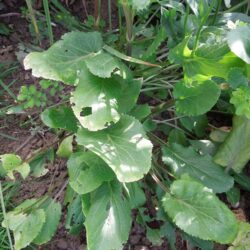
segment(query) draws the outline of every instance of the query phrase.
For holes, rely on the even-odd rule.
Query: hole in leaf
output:
[[[80,115],[81,116],[83,117],[88,116],[92,114],[92,108],[90,107],[84,107],[81,112]]]

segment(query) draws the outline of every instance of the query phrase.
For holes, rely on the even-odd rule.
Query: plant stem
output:
[[[190,8],[188,4],[187,3],[187,7],[185,15],[184,26],[184,37],[186,35],[186,31],[188,18],[190,12]]]
[[[250,0],[247,0],[243,1],[240,3],[225,11],[223,12],[225,13],[229,13],[238,9],[244,5],[248,3],[250,3]]]
[[[112,10],[111,6],[112,8],[111,4],[111,0],[108,0],[108,9],[109,23],[109,29],[111,32],[112,28]]]
[[[32,9],[32,5],[31,0],[26,0],[26,2],[30,15],[33,26],[35,31],[36,37],[39,43],[41,44],[40,35],[39,29],[37,23],[33,8]]]
[[[132,9],[127,5],[126,1],[123,1],[122,4],[123,9],[125,17],[126,23],[126,30],[127,48],[127,54],[130,56],[132,52],[132,45],[131,47],[134,38],[133,35],[133,28],[134,14]]]
[[[14,249],[11,236],[9,228],[8,221],[6,215],[6,211],[4,201],[2,188],[2,184],[0,180],[0,198],[2,210],[4,219],[6,223],[6,229],[9,242],[10,248],[11,250],[15,250]]]
[[[220,7],[222,2],[222,0],[218,0],[218,2],[215,13],[213,19],[212,24],[214,25],[218,14],[219,12]]]
[[[43,0],[43,4],[46,20],[48,32],[49,42],[50,40],[50,45],[52,46],[54,42],[53,35],[52,27],[51,22],[50,12],[49,7],[48,0]]]
[[[100,29],[99,28],[99,26],[101,15],[101,0],[95,0],[94,5],[94,11],[95,25],[94,25],[96,30]]]
[[[197,32],[196,37],[194,44],[194,47],[192,51],[192,54],[193,56],[198,46],[199,40],[201,33],[202,29],[208,18],[212,10],[215,3],[215,0],[213,0],[207,13],[207,15],[205,15],[201,21],[200,25]]]

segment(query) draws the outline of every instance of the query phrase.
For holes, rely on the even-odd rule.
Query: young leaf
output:
[[[95,76],[90,73],[79,74],[79,81],[78,85],[73,93],[71,100],[73,110],[76,116],[80,122],[82,126],[92,131],[100,130],[105,128],[112,122],[116,123],[120,118],[120,113],[129,111],[135,104],[138,97],[141,85],[141,80],[126,81],[119,77],[115,77],[107,79],[100,78]]]
[[[117,123],[104,130],[93,132],[83,129],[79,129],[77,136],[77,142],[95,153],[103,159],[113,170],[116,174],[119,181],[122,182],[132,182],[141,179],[149,170],[151,166],[152,144],[147,138],[144,130],[141,124],[135,119],[124,114]]]
[[[43,225],[41,230],[37,236],[32,242],[39,245],[43,244],[49,241],[53,236],[56,230],[60,220],[61,214],[61,205],[50,198],[46,203],[41,206],[42,209],[44,210],[46,219],[44,224]]]
[[[73,151],[73,144],[72,146],[73,139],[73,135],[71,136],[69,136],[64,139],[59,146],[59,147],[56,153],[59,157],[68,158],[69,158]]]
[[[227,35],[227,41],[230,48],[233,53],[234,53],[243,60],[247,63],[250,64],[250,26],[248,25],[244,25],[246,26],[237,27],[237,28],[230,31]]]
[[[185,232],[191,235],[202,239],[215,241],[223,244],[230,243],[235,239],[238,229],[238,225],[235,216],[211,191],[199,183],[191,180],[186,180],[178,180],[173,182],[170,189],[170,193],[167,193],[163,199],[163,205],[165,210],[173,220],[175,224]]]
[[[221,167],[213,163],[212,157],[208,155],[200,155],[194,151],[193,147],[186,148],[182,146],[177,144],[172,144],[171,148],[167,147],[163,147],[163,162],[167,164],[171,169],[175,176],[181,177],[184,174],[188,174],[194,179],[200,182],[205,186],[212,189],[216,193],[220,193],[228,191],[232,187],[234,182],[233,178],[226,174]]]
[[[89,250],[103,250],[118,249],[122,249],[123,245],[128,239],[130,229],[132,220],[131,222],[130,210],[128,201],[123,199],[120,188],[116,183],[113,183],[108,185],[104,185],[93,194],[91,206],[86,216],[85,226],[87,233],[87,244]]]
[[[227,196],[227,200],[229,201],[232,206],[236,206],[237,207],[240,201],[240,189],[236,187],[232,187],[231,189],[227,191],[226,196]]]
[[[250,118],[250,88],[248,87],[241,87],[232,92],[232,96],[230,100],[230,103],[234,104],[234,105],[236,109],[236,115],[242,116],[246,116],[249,120]]]
[[[118,61],[117,61],[111,56],[106,54],[106,52],[102,51],[103,41],[100,33],[96,32],[92,32],[86,33],[77,31],[73,31],[62,36],[62,40],[57,42],[44,52],[32,52],[25,58],[24,63],[25,69],[32,69],[32,74],[37,77],[42,77],[48,79],[62,81],[69,84],[75,84],[78,72],[87,72],[88,68],[92,73],[101,77],[109,77],[115,68],[119,67]],[[98,59],[98,64],[94,67],[93,63],[95,63]]]
[[[236,238],[233,242],[231,247],[228,248],[228,250],[245,250],[250,249],[250,225],[249,223],[241,222],[239,224],[239,229],[238,234]]]
[[[220,95],[220,90],[217,84],[214,81],[208,80],[201,83],[195,82],[190,85],[183,83],[185,82],[180,82],[176,84],[173,93],[176,100],[175,105],[176,103],[176,108],[177,112],[181,114],[194,115],[200,115],[205,113],[211,109],[216,103]]]
[[[240,173],[250,159],[250,120],[242,116],[235,116],[233,120],[233,127],[231,131],[224,142],[220,147],[214,158],[215,162],[220,165],[232,169],[238,173]]]
[[[69,107],[61,105],[61,106],[50,108],[46,109],[41,115],[41,118],[44,124],[51,128],[59,128],[67,130],[72,132],[76,132],[77,130],[77,120],[71,108],[72,107]]]
[[[79,152],[72,154],[67,164],[69,173],[70,184],[73,189],[79,194],[83,194],[88,193],[94,190],[100,186],[103,182],[107,181],[111,181],[114,177],[114,173],[103,160],[93,153],[89,151],[90,152]]]
[[[30,244],[37,236],[40,232],[45,222],[45,213],[43,209],[35,209],[33,210],[29,213],[23,213],[22,210],[30,206],[37,200],[33,199],[31,200],[27,200],[12,211],[7,213],[6,219],[2,223],[4,227],[9,226],[10,230],[12,230],[14,235],[15,243],[15,249],[18,250],[24,248]]]
[[[19,172],[23,178],[24,179],[27,177],[30,171],[30,167],[28,163],[22,162],[21,158],[18,156],[14,154],[3,154],[5,155],[0,155],[0,161],[2,164],[2,166],[7,173],[7,174],[11,179],[15,179],[13,173],[15,171]]]

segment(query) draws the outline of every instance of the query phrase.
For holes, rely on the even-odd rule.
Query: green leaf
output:
[[[146,234],[147,239],[150,241],[151,241],[152,244],[156,246],[160,246],[161,245],[163,240],[162,241],[162,237],[161,234],[160,229],[153,229],[149,227],[147,227]]]
[[[176,129],[174,129],[170,131],[168,138],[168,143],[170,146],[176,143],[184,146],[188,146],[188,142],[184,132],[182,130]]]
[[[198,238],[191,236],[183,232],[181,232],[182,239],[188,241],[188,246],[192,249],[196,247],[198,247],[202,250],[214,250],[214,247],[213,242],[209,241],[202,240]]]
[[[92,131],[100,130],[108,126],[112,122],[116,123],[120,118],[120,113],[125,113],[129,111],[135,104],[137,100],[140,90],[141,84],[141,80],[126,81],[119,77],[115,77],[107,79],[101,78],[95,76],[90,73],[79,74],[80,79],[78,85],[73,93],[71,100],[73,111],[83,127],[87,128]]]
[[[44,52],[32,52],[25,58],[24,63],[25,69],[32,69],[32,74],[36,77],[42,77],[48,79],[62,81],[69,84],[75,84],[78,73],[82,72],[86,73],[88,69],[95,75],[103,77],[110,77],[110,76],[114,69],[118,67],[117,61],[111,56],[102,51],[103,43],[101,35],[99,32],[89,32],[87,33],[76,31],[64,35],[61,40],[57,42]],[[94,65],[98,60],[98,64]]]
[[[45,175],[48,171],[49,170],[44,167],[48,164],[46,163],[52,163],[54,160],[54,151],[53,149],[49,149],[49,150],[43,153],[36,155],[36,157],[29,163],[31,171],[32,176],[36,177],[40,177]]]
[[[233,213],[227,208],[225,204],[220,201],[213,192],[199,183],[191,180],[182,180],[178,180],[173,182],[170,188],[170,193],[167,193],[163,199],[163,205],[165,210],[173,220],[175,224],[185,232],[193,236],[206,240],[212,240],[224,244],[232,242],[236,236],[238,228],[236,219]]]
[[[12,230],[13,231],[15,242],[15,249],[18,250],[24,248],[30,244],[37,236],[41,230],[45,222],[45,213],[43,209],[38,209],[34,210],[27,214],[20,211],[21,209],[31,205],[31,204],[35,202],[35,200],[26,200],[25,205],[24,203],[19,206],[12,211],[7,213],[6,218],[3,222],[3,226],[5,227],[8,225],[11,231]]]
[[[120,187],[117,184],[113,183],[114,184],[104,185],[93,194],[91,206],[86,216],[85,226],[87,233],[87,244],[89,250],[103,250],[118,249],[122,249],[123,245],[128,239],[130,229],[132,221],[130,214],[131,210],[130,210],[128,201],[122,198],[122,195]]]
[[[250,159],[250,120],[244,117],[240,116],[235,116],[233,120],[233,127],[231,131],[224,142],[220,147],[214,158],[215,162],[220,165],[232,169],[238,173],[240,173]]]
[[[41,118],[44,124],[49,127],[52,128],[58,128],[65,129],[72,132],[76,132],[77,130],[77,120],[71,108],[72,107],[69,107],[61,105],[61,106],[50,108],[46,109],[41,115]]]
[[[128,0],[128,2],[133,6],[131,7],[137,11],[140,11],[146,8],[150,5],[151,1],[152,0]]]
[[[177,112],[181,114],[194,115],[200,115],[205,113],[211,109],[216,103],[220,95],[220,90],[217,84],[214,81],[208,80],[201,83],[195,82],[190,85],[183,83],[185,82],[180,82],[175,85],[173,94],[176,100],[175,104]]]
[[[232,187],[231,189],[227,191],[226,196],[227,196],[227,200],[229,201],[231,205],[235,207],[236,205],[237,207],[240,201],[240,189],[236,187]]]
[[[182,146],[177,144],[172,144],[171,148],[167,147],[163,147],[163,156],[162,161],[170,167],[172,171],[176,176],[180,177],[185,174],[187,174],[196,180],[200,182],[205,186],[211,189],[216,193],[220,193],[225,192],[230,189],[233,185],[234,181],[232,177],[226,174],[221,167],[214,163],[212,157],[208,155],[200,155],[194,151],[193,147],[186,148]]]
[[[144,191],[143,191],[138,182],[133,182],[131,183],[127,183],[126,186],[126,190],[127,192],[130,205],[130,206],[132,209],[137,208],[144,205],[146,203],[146,199]]]
[[[65,158],[69,158],[73,151],[73,144],[72,146],[73,140],[73,135],[71,136],[69,136],[64,139],[59,146],[59,147],[56,154],[60,157]]]
[[[2,166],[7,173],[7,174],[11,179],[15,179],[13,172],[16,171],[20,173],[24,180],[27,177],[30,171],[30,167],[28,163],[22,162],[21,158],[18,156],[14,154],[2,154],[4,155],[0,155],[0,159]]]
[[[112,72],[116,69],[119,68],[119,61],[115,58],[109,54],[103,51],[100,52],[100,53],[93,57],[86,59],[86,61],[85,61],[88,68],[93,74],[100,77],[105,78],[111,77]]]
[[[235,240],[233,241],[232,246],[229,247],[228,250],[245,250],[250,249],[250,225],[249,223],[241,222],[239,224],[239,229],[238,234]]]
[[[113,170],[116,174],[119,181],[122,182],[132,182],[141,179],[149,170],[151,166],[152,144],[147,138],[141,124],[135,119],[124,114],[117,123],[102,131],[92,132],[85,129],[79,129],[77,136],[77,142],[95,153],[103,159]]]
[[[237,89],[239,87],[244,86],[248,86],[248,80],[246,76],[245,76],[242,68],[233,68],[229,71],[228,76],[228,82],[233,89]]]
[[[188,131],[193,132],[198,136],[196,137],[204,137],[205,133],[205,130],[208,124],[208,120],[206,115],[202,115],[198,116],[189,116],[180,118],[180,122]]]
[[[84,226],[84,218],[85,220],[82,210],[82,197],[81,195],[77,195],[75,199],[69,204],[67,214],[65,225],[65,228],[69,230],[69,233],[73,235],[77,235],[80,233]]]
[[[40,233],[37,236],[32,242],[39,245],[43,244],[47,242],[52,238],[55,233],[61,217],[61,207],[60,203],[58,203],[49,198],[49,200],[44,204],[40,207],[44,210],[46,219],[44,223]]]
[[[141,121],[142,120],[146,118],[151,112],[151,110],[148,104],[144,104],[142,105],[137,105],[130,111],[129,115],[130,115]]]
[[[250,88],[248,87],[241,87],[232,92],[232,96],[230,100],[230,103],[234,104],[234,105],[236,109],[236,115],[242,116],[246,116],[246,118],[250,119]]]
[[[114,173],[103,160],[93,153],[89,151],[90,152],[79,152],[72,154],[67,164],[69,173],[69,178],[71,187],[79,194],[83,194],[91,192],[100,186],[103,182],[107,181],[111,181],[114,177]]]
[[[235,54],[247,63],[250,64],[250,26],[248,25],[244,25],[246,26],[241,26],[228,32],[227,37],[227,41],[230,48],[233,53]]]

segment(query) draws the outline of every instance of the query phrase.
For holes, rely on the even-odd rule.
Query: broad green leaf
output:
[[[3,223],[4,228],[7,224],[12,231],[13,231],[15,243],[15,249],[18,250],[22,249],[29,245],[37,236],[40,232],[45,222],[45,213],[43,209],[37,209],[27,214],[21,212],[17,213],[16,208],[13,212],[8,212],[6,218]]]
[[[135,104],[137,100],[140,90],[141,84],[141,80],[126,81],[119,77],[115,77],[107,79],[101,78],[95,76],[90,73],[79,74],[79,81],[78,85],[73,93],[71,100],[73,110],[76,116],[80,122],[82,126],[92,131],[95,131],[103,129],[108,126],[112,122],[116,123],[120,118],[120,113],[125,113],[129,111]]]
[[[233,127],[231,131],[224,142],[220,147],[214,158],[215,162],[220,165],[232,169],[238,173],[240,173],[250,159],[250,120],[244,117],[240,116],[235,116],[233,120]]]
[[[31,175],[35,177],[40,177],[45,175],[48,171],[48,169],[44,167],[46,167],[47,163],[52,163],[54,160],[54,151],[53,149],[49,149],[49,150],[43,153],[38,154],[33,160],[29,163],[31,171]]]
[[[186,180],[178,180],[173,182],[170,188],[170,193],[166,193],[162,201],[165,210],[177,226],[190,235],[206,240],[212,240],[224,244],[232,242],[236,236],[238,229],[238,225],[234,214],[227,208],[225,204],[221,202],[211,190],[199,183],[191,180]]]
[[[212,142],[213,141],[207,140],[189,140],[189,141],[193,148],[201,154],[204,155],[204,154],[206,155],[207,154],[212,156],[217,152],[218,146],[217,144]]]
[[[86,59],[86,61],[85,61],[88,68],[94,75],[105,78],[109,78],[114,70],[119,68],[119,61],[111,55],[103,51],[100,52],[100,53],[93,57]]]
[[[198,247],[202,250],[214,250],[214,247],[213,242],[199,239],[199,238],[191,236],[183,232],[181,232],[181,235],[182,239],[188,241],[188,246],[192,249],[196,248],[194,247]]]
[[[79,152],[72,154],[67,164],[68,168],[70,184],[73,189],[79,194],[84,194],[92,191],[99,187],[103,182],[107,181],[111,181],[114,177],[114,173],[103,160],[93,153],[89,151],[90,152]]]
[[[244,72],[242,68],[233,68],[229,71],[228,76],[228,82],[233,89],[237,89],[239,87],[244,86],[248,86],[248,80],[246,76],[245,77]]]
[[[184,146],[188,146],[188,142],[184,132],[181,130],[177,129],[173,129],[169,134],[168,139],[168,143],[170,146],[176,143]]]
[[[151,110],[148,104],[145,104],[141,105],[137,105],[129,112],[129,116],[130,115],[141,121],[142,120],[149,116],[149,115],[151,112]]]
[[[167,147],[163,147],[163,155],[162,159],[165,164],[170,167],[172,171],[175,176],[180,177],[185,174],[187,174],[194,179],[200,182],[205,186],[211,189],[216,193],[220,193],[228,191],[232,187],[234,182],[233,178],[226,174],[222,168],[213,162],[212,156],[206,155],[200,155],[194,151],[193,147],[186,148],[182,146],[177,144],[172,144],[171,148]]]
[[[204,137],[205,133],[205,130],[208,124],[208,120],[206,115],[202,115],[198,116],[188,116],[180,118],[180,122],[188,131],[193,132],[198,136],[196,137]]]
[[[248,87],[241,87],[232,92],[232,96],[230,100],[230,103],[234,104],[236,111],[235,110],[236,115],[241,116],[246,116],[246,118],[250,119],[250,88]]]
[[[37,236],[32,242],[39,245],[43,244],[47,242],[52,238],[55,233],[60,220],[61,214],[61,207],[60,203],[58,203],[49,198],[49,200],[44,204],[40,207],[44,210],[46,219],[39,234]]]
[[[187,2],[194,13],[195,15],[201,17],[199,18],[203,18],[208,12],[209,8],[209,3],[208,5],[209,1],[207,0],[187,0]]]
[[[132,182],[141,179],[149,170],[151,166],[152,144],[147,138],[144,130],[141,124],[135,118],[125,115],[124,114],[117,123],[102,131],[92,132],[85,129],[79,129],[77,136],[77,142],[95,153],[103,159],[113,170],[116,174],[119,181],[122,182]]]
[[[67,229],[68,229],[70,234],[74,235],[78,235],[84,227],[84,218],[85,220],[82,210],[82,197],[81,195],[77,195],[75,199],[69,204],[66,218],[65,227]]]
[[[173,94],[176,100],[175,104],[177,112],[181,114],[185,114],[193,116],[203,114],[210,110],[216,103],[220,95],[220,90],[217,84],[214,81],[208,80],[201,83],[195,82],[191,85],[183,83],[185,82],[180,82],[175,85]]]
[[[160,229],[153,229],[149,227],[147,227],[146,232],[146,236],[149,241],[151,241],[152,244],[156,246],[160,246],[161,245],[163,240],[162,237]]]
[[[130,183],[127,183],[126,186],[126,190],[128,195],[128,199],[130,204],[130,206],[132,209],[137,208],[144,205],[146,203],[146,199],[144,191],[143,191],[138,182],[134,182]]]
[[[30,171],[30,167],[28,163],[22,161],[20,157],[14,154],[2,154],[4,155],[0,155],[0,161],[4,170],[6,171],[9,178],[14,179],[15,179],[14,174],[13,176],[14,171],[19,172],[23,178],[24,179],[27,177]]]
[[[85,226],[87,233],[87,244],[89,250],[99,250],[122,249],[124,244],[128,239],[129,233],[132,221],[130,214],[131,212],[128,201],[122,198],[121,188],[116,184],[112,183],[108,185],[104,185],[93,194],[91,206],[86,216]]]
[[[250,27],[249,25],[245,25],[245,26],[238,27],[228,32],[227,37],[228,44],[232,52],[235,54],[247,63],[250,64]]]
[[[104,44],[100,32],[83,32],[75,31],[63,35],[61,40],[52,45],[47,51],[41,52],[32,52],[25,58],[24,63],[25,69],[32,69],[32,74],[36,77],[42,77],[48,79],[62,81],[69,84],[75,84],[78,72],[87,72],[88,68],[92,73],[101,77],[110,77],[111,73],[119,66],[115,59],[102,50]],[[94,66],[98,59],[98,63]]]
[[[44,124],[51,128],[58,128],[65,129],[72,132],[76,132],[77,130],[77,119],[76,119],[72,110],[71,107],[63,106],[62,105],[60,106],[46,109],[41,115],[41,118]]]
[[[232,246],[229,247],[228,250],[246,250],[250,249],[250,224],[245,222],[240,222],[239,225],[239,229],[238,234],[235,240],[233,241]]]
[[[73,151],[73,144],[72,146],[73,140],[73,135],[71,136],[69,136],[64,139],[59,146],[57,151],[56,153],[59,157],[68,158],[69,158]]]

